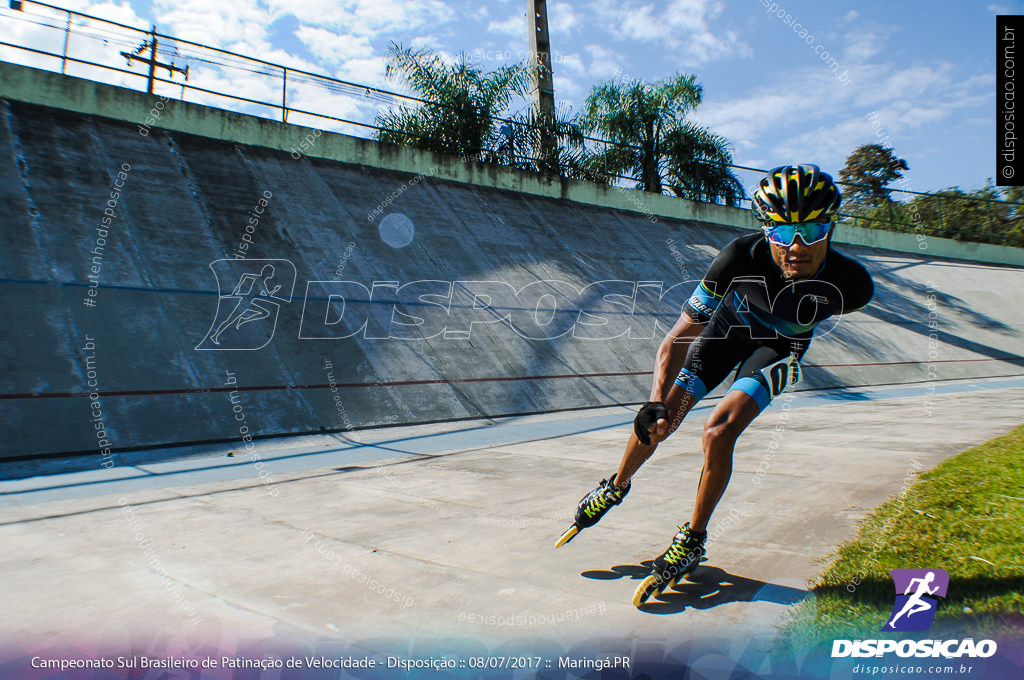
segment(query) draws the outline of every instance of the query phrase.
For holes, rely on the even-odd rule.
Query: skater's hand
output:
[[[634,431],[638,439],[645,445],[651,445],[650,435],[655,432],[659,437],[667,432],[668,422],[668,411],[663,402],[644,402],[634,421]]]

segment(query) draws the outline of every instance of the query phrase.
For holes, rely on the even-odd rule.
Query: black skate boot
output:
[[[554,547],[558,548],[572,540],[582,529],[590,527],[597,523],[610,508],[621,503],[629,491],[630,485],[624,491],[615,486],[616,473],[607,480],[602,480],[600,484],[580,501],[578,505],[574,523],[561,535]]]
[[[696,532],[690,529],[690,525],[687,523],[680,527],[668,549],[654,561],[651,574],[638,586],[633,598],[633,604],[638,607],[644,603],[652,596],[657,597],[662,591],[675,585],[678,580],[695,569],[706,552],[704,546],[707,536],[706,532]]]

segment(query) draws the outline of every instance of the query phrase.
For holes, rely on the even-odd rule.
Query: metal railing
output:
[[[329,77],[160,33],[154,28],[147,30],[43,3],[26,0],[19,8],[0,11],[6,39],[0,42],[0,59],[51,70],[59,69],[61,73],[136,89],[144,82],[147,92],[326,130],[365,136],[365,130],[377,130],[373,123],[381,105],[392,106],[422,102],[418,98]],[[131,69],[135,61],[142,62],[146,72]],[[55,43],[63,45],[59,53],[50,49]],[[149,58],[140,57],[141,52],[149,52]]]
[[[396,106],[445,105],[405,94],[330,77],[301,68],[279,64],[158,32],[155,26],[147,30],[33,0],[10,0],[11,7],[0,10],[0,36],[0,60],[56,71],[69,75],[134,89],[144,89],[153,94],[358,137],[371,137],[382,129],[376,122],[384,107],[389,110]],[[511,149],[488,151],[490,160],[520,166],[541,160]],[[754,187],[767,170],[734,164],[728,166],[744,187]],[[846,213],[843,218],[866,223],[885,223],[897,231],[911,231],[921,225]],[[942,201],[976,201],[1007,205],[1006,201],[976,197],[938,198]],[[585,140],[590,147],[605,148],[619,143],[587,136]],[[639,178],[603,172],[614,183],[637,182]],[[937,195],[891,188],[892,193],[920,196]],[[522,126],[522,122],[496,117],[498,123]],[[932,233],[939,233],[944,222],[931,228]],[[863,186],[847,182],[837,182],[855,188]],[[61,52],[49,50],[60,43]],[[665,189],[675,188],[666,182]]]

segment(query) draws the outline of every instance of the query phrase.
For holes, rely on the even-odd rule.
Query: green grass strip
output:
[[[960,637],[1020,631],[1024,620],[1024,425],[1009,433],[961,453],[918,478],[893,499],[881,506],[864,522],[857,538],[836,551],[834,563],[819,577],[810,597],[796,607],[793,616],[780,635],[782,645],[813,646],[835,639],[877,638],[891,611],[895,590],[888,571],[898,568],[942,568],[951,575],[947,596],[939,601],[934,629],[956,630]]]

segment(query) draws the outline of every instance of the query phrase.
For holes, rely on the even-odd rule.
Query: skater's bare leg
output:
[[[696,403],[693,395],[677,385],[673,385],[665,402],[669,415],[669,420],[663,424],[659,420],[659,426],[651,432],[651,445],[644,445],[631,431],[616,477],[616,486],[623,489],[628,485],[632,477],[657,449],[658,444],[668,438],[678,427],[688,413]]]
[[[748,425],[756,418],[760,411],[756,401],[743,391],[734,390],[729,392],[716,407],[705,423],[703,437],[703,446],[705,461],[700,479],[695,506],[690,525],[697,532],[705,531],[712,514],[727,486],[731,475],[733,452],[736,440]]]

